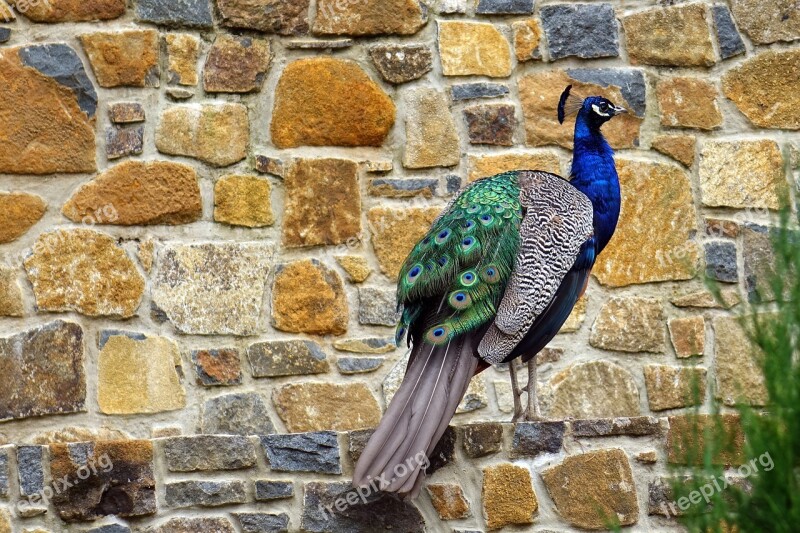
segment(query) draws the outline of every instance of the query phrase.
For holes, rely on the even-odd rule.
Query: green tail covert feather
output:
[[[433,296],[441,298],[438,312],[429,317],[422,336],[423,342],[438,345],[448,342],[455,336],[477,329],[492,319],[501,300],[513,268],[519,245],[519,229],[523,215],[516,172],[508,172],[479,180],[467,187],[435,222],[427,234],[411,251],[400,272],[398,290],[398,301],[405,307],[397,332],[398,345],[408,333],[412,324],[420,315],[425,301]]]

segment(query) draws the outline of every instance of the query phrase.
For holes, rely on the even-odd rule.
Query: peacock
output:
[[[627,110],[600,96],[579,98],[567,86],[558,104],[558,119],[562,125],[567,115],[577,113],[571,179],[536,170],[511,171],[475,181],[460,192],[437,218],[424,238],[413,248],[400,271],[397,294],[402,313],[396,333],[398,345],[406,338],[411,349],[405,377],[355,466],[354,487],[369,487],[414,498],[421,488],[427,463],[410,459],[429,456],[449,424],[473,376],[494,364],[511,362],[518,358],[528,363],[529,382],[526,421],[540,418],[535,388],[536,373],[535,356],[555,336],[586,289],[592,266],[615,232],[620,212],[620,187],[612,150],[600,131],[604,123]],[[515,367],[510,364],[512,383],[517,389]],[[518,397],[515,419],[522,415]]]

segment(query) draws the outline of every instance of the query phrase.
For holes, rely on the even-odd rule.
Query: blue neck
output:
[[[571,183],[591,200],[594,208],[594,228],[598,254],[607,245],[614,233],[619,218],[621,198],[619,181],[613,157],[613,151],[600,132],[599,125],[594,123],[588,118],[588,114],[581,111],[578,116],[575,128]]]

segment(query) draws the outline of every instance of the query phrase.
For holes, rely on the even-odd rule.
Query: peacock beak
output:
[[[624,114],[628,113],[628,110],[626,108],[619,106],[615,106],[614,109],[614,115]]]

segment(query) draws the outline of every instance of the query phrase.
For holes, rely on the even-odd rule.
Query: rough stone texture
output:
[[[468,155],[468,178],[470,182],[486,177],[513,170],[526,169],[540,170],[557,174],[561,174],[561,166],[558,156],[554,152],[549,151],[545,152],[521,153],[508,153],[493,155]]]
[[[749,301],[754,302],[775,300],[775,295],[771,286],[771,280],[776,276],[775,265],[775,253],[770,228],[755,224],[747,224],[742,230],[745,287]]]
[[[191,353],[191,357],[197,377],[197,383],[204,386],[232,386],[241,384],[242,380],[241,363],[238,349],[210,349],[208,350],[196,350]]]
[[[576,364],[555,375],[549,383],[549,391],[544,391],[550,397],[547,405],[542,405],[550,419],[559,419],[568,417],[583,418],[598,418],[636,416],[640,414],[639,392],[633,376],[619,365],[603,360]],[[586,387],[586,383],[593,383],[592,387]]]
[[[514,145],[513,137],[518,124],[515,114],[515,109],[514,105],[498,104],[487,104],[465,108],[464,113],[470,143],[508,146]]]
[[[453,484],[428,484],[426,487],[432,503],[441,520],[455,520],[468,517],[470,514],[469,504],[464,496],[462,486]]]
[[[669,417],[669,430],[666,444],[668,456],[668,461],[672,464],[691,464],[700,465],[704,464],[707,447],[711,441],[716,445],[711,454],[711,463],[715,465],[739,465],[745,463],[745,439],[738,414],[731,414],[713,415],[699,414],[697,415],[682,415]],[[707,435],[711,437],[707,442]]]
[[[202,215],[202,203],[196,170],[187,165],[165,161],[127,161],[106,170],[77,190],[62,208],[62,214],[73,221],[95,224],[137,225],[160,224],[182,224],[197,221]]]
[[[9,451],[9,449],[0,449],[0,498],[7,498],[9,494],[10,488]]]
[[[455,84],[451,86],[451,97],[453,101],[465,100],[483,98],[495,98],[504,96],[509,94],[509,90],[508,86],[503,84],[490,82],[475,82],[467,83]]]
[[[737,29],[728,6],[723,4],[712,5],[712,12],[721,58],[726,59],[745,53],[746,49],[743,41]]]
[[[217,9],[223,26],[237,28],[251,29],[283,35],[298,35],[307,33],[309,28],[308,14],[309,8],[309,0],[216,0]]]
[[[283,229],[283,243],[287,246],[295,247],[349,243],[359,238],[361,231],[361,198],[357,163],[351,160],[341,159],[298,159],[291,162],[287,167],[284,180],[286,195]]]
[[[271,435],[261,437],[261,442],[267,456],[268,463],[271,470],[285,472],[310,472],[330,474],[341,474],[340,452],[336,433],[329,431],[288,435]]]
[[[180,409],[186,406],[186,393],[182,383],[181,359],[178,344],[164,337],[145,337],[141,335],[127,335],[121,332],[112,332],[100,347],[98,377],[98,403],[101,411],[105,414],[128,414],[153,413]]]
[[[427,7],[416,0],[361,0],[357,3],[345,3],[334,0],[320,0],[317,6],[317,14],[312,31],[318,35],[346,35],[361,36],[386,34],[409,35],[416,33],[427,23]]]
[[[49,0],[45,2],[25,2],[21,0],[12,0],[8,2],[27,18],[35,22],[51,23],[95,21],[116,19],[124,14],[126,10],[126,2],[122,0],[93,0],[89,1],[75,0]]]
[[[26,445],[17,447],[17,462],[20,496],[32,496],[40,492],[45,487],[44,456],[44,446],[32,446]]]
[[[354,283],[362,283],[369,277],[372,272],[372,270],[366,258],[360,256],[350,255],[345,256],[338,256],[335,258],[340,267],[346,272],[350,281]]]
[[[358,292],[359,294],[359,308],[358,317],[359,323],[366,325],[378,325],[395,327],[401,315],[397,312],[396,290],[386,289],[370,287],[361,287]]]
[[[156,528],[154,533],[237,533],[229,519],[221,517],[211,517],[189,518],[179,517],[170,519]]]
[[[275,429],[271,420],[265,400],[258,393],[238,393],[218,397],[208,400],[204,406],[202,416],[202,432],[206,434],[261,435],[275,434]]]
[[[636,111],[617,117],[603,128],[603,132],[611,146],[617,149],[637,147],[644,108],[636,103],[643,94],[645,85],[642,71],[622,69],[600,69],[595,71],[571,71],[571,74],[561,70],[548,70],[522,76],[518,81],[520,97],[525,122],[526,138],[528,146],[558,145],[567,148],[572,148],[575,116],[567,116],[563,125],[559,124],[557,117],[557,108],[560,96],[567,85],[572,84],[575,94],[588,94],[604,96],[616,104]],[[632,87],[627,97],[618,87]],[[588,81],[581,81],[570,76],[582,78]]]
[[[182,0],[176,1],[154,0],[136,0],[136,16],[139,21],[152,23],[163,26],[197,28],[205,29],[213,27],[212,11],[210,0]]]
[[[256,501],[270,501],[291,498],[295,495],[293,482],[289,481],[281,481],[255,480],[255,497]]]
[[[114,123],[119,124],[123,124],[143,122],[145,121],[145,111],[143,107],[140,103],[132,102],[122,102],[120,103],[109,104],[108,111],[109,120]]]
[[[541,422],[537,423],[516,423],[510,456],[513,458],[524,457],[535,457],[541,454],[546,453],[554,454],[561,451],[563,444],[564,434],[566,430],[566,426],[564,422]]]
[[[650,410],[657,411],[686,407],[702,404],[705,398],[706,386],[706,370],[702,368],[677,367],[662,365],[646,365],[644,369],[645,382]]]
[[[483,491],[482,489],[483,513],[489,530],[500,529],[510,525],[524,525],[533,523],[533,516],[538,510],[538,500],[531,484],[531,475],[527,468],[506,463],[502,463],[483,469]]]
[[[723,287],[718,298],[707,289],[691,292],[674,297],[670,302],[677,307],[688,308],[729,309],[739,304],[741,299],[736,288],[732,287],[729,288]]]
[[[246,93],[260,91],[267,73],[271,58],[270,41],[244,36],[222,35],[218,36],[214,42],[208,54],[204,68],[203,84],[206,92],[211,93]]]
[[[668,325],[669,332],[672,343],[678,358],[686,358],[694,356],[701,356],[705,354],[705,320],[703,316],[692,316],[694,317],[676,318],[669,320]]]
[[[369,49],[369,54],[376,68],[385,81],[395,84],[400,84],[419,79],[433,68],[433,55],[431,49],[425,45],[378,45]]]
[[[622,19],[628,52],[632,63],[665,66],[701,66],[710,67],[716,62],[716,58],[709,29],[707,5],[691,3],[669,7],[655,7],[648,10],[626,16]]]
[[[52,502],[60,518],[66,522],[95,520],[103,516],[135,517],[155,514],[157,509],[156,498],[156,485],[153,462],[154,456],[153,445],[151,441],[130,440],[121,441],[67,444],[55,444],[50,446],[50,469],[53,479],[80,480],[78,472],[85,465],[92,464],[97,465],[97,473],[93,469],[91,476],[54,496]]]
[[[599,258],[592,272],[601,284],[612,287],[651,282],[690,279],[695,276],[699,268],[700,254],[699,246],[693,239],[697,229],[697,216],[689,177],[679,166],[628,160],[618,160],[617,165],[622,191],[622,211],[616,234],[607,248]]]
[[[170,438],[164,442],[164,452],[167,468],[172,472],[185,472],[227,470],[235,470],[253,467],[256,463],[256,455],[255,448],[251,441],[244,437],[238,436],[193,436]]]
[[[628,526],[637,523],[639,517],[636,490],[628,458],[621,449],[605,449],[567,457],[562,463],[543,471],[541,475],[546,488],[556,507],[559,514],[571,525],[586,529],[602,529],[606,527],[609,515],[615,517],[621,526]]]
[[[717,281],[731,283],[738,283],[737,249],[735,243],[724,241],[712,241],[704,243],[706,270],[706,276]]]
[[[746,403],[755,406],[762,406],[767,404],[768,398],[764,375],[761,369],[760,358],[764,356],[753,344],[737,318],[731,317],[716,317],[713,323],[715,335],[715,356],[717,396],[725,405],[735,405],[739,403]]]
[[[98,83],[101,87],[109,88],[126,86],[133,87],[157,87],[159,83],[159,43],[158,32],[154,30],[130,30],[119,32],[99,32],[81,35],[80,41],[91,64]]]
[[[245,503],[247,499],[244,481],[193,481],[167,483],[165,487],[165,501],[168,506],[174,508],[201,507],[215,507]]]
[[[293,340],[291,341],[272,341],[253,344],[248,349],[248,357],[252,370],[253,378],[305,375],[325,373],[329,371],[330,367],[325,353],[319,345],[310,341]]]
[[[741,234],[741,227],[737,221],[714,217],[704,217],[705,231],[707,236],[719,238],[728,238],[735,239]]]
[[[503,435],[503,429],[501,424],[497,423],[480,423],[465,425],[459,428],[462,436],[461,440],[463,444],[465,454],[471,458],[477,458],[489,455],[498,452],[502,449]]]
[[[717,100],[718,94],[716,87],[709,82],[699,78],[681,77],[676,77],[660,81],[657,86],[657,93],[661,114],[661,126],[692,128],[711,130],[721,127],[723,119]]]
[[[331,531],[346,533],[373,533],[377,531],[394,530],[410,533],[424,533],[426,529],[423,517],[413,502],[385,496],[363,505],[346,506],[344,511],[338,512],[334,506],[337,498],[352,486],[347,483],[330,483],[310,482],[305,485],[301,529],[310,533],[325,533]],[[327,508],[335,509],[333,514],[322,511]]]
[[[612,297],[603,305],[593,326],[589,341],[591,345],[597,348],[634,353],[641,352],[648,352],[659,353],[665,351],[664,316],[662,304],[657,299],[637,297]]]
[[[386,93],[353,61],[326,57],[317,57],[294,61],[285,68],[279,80],[275,95],[271,128],[272,140],[278,148],[289,148],[306,145],[311,146],[381,146],[395,121],[395,105]]]
[[[337,350],[354,353],[379,354],[384,354],[389,353],[395,350],[395,340],[392,336],[385,338],[376,338],[348,339],[338,340],[334,341],[333,346]]]
[[[0,244],[11,242],[23,235],[43,217],[47,207],[45,201],[37,195],[22,192],[16,193],[6,193],[0,192]]]
[[[522,62],[541,59],[540,43],[543,33],[542,27],[538,19],[531,18],[527,20],[512,22],[514,48],[516,57],[518,61]]]
[[[247,109],[244,105],[232,103],[222,104],[182,105],[168,108],[162,115],[156,131],[156,147],[162,154],[179,155],[195,158],[212,165],[221,167],[228,166],[245,158],[250,136]]]
[[[696,137],[692,135],[659,135],[652,140],[651,145],[653,149],[678,161],[687,167],[692,167],[696,158]]]
[[[200,40],[195,36],[188,34],[175,34],[171,33],[166,35],[164,38],[166,45],[167,63],[167,77],[168,83],[184,86],[196,86],[198,83],[197,66],[200,52]]]
[[[640,417],[624,417],[600,419],[578,420],[574,420],[570,422],[571,436],[576,437],[590,438],[597,437],[626,436],[635,437],[657,435],[661,433],[661,426],[658,418],[652,417],[642,416]]]
[[[210,335],[254,335],[258,330],[267,276],[271,266],[272,246],[264,243],[239,243],[228,242],[200,244],[167,244],[160,250],[156,274],[152,283],[152,301],[179,331],[189,334]]]
[[[447,97],[444,93],[432,88],[417,88],[406,93],[406,141],[403,164],[406,168],[427,168],[441,166],[453,166],[459,163],[461,154],[459,138],[455,123],[451,114]]]
[[[234,515],[239,522],[244,533],[287,533],[289,525],[290,519],[289,515],[285,513],[276,514],[260,513],[234,513]]]
[[[106,154],[109,160],[134,155],[142,155],[144,147],[144,127],[142,126],[127,128],[123,128],[112,126],[106,130]]]
[[[556,60],[571,56],[585,58],[617,57],[619,53],[619,43],[618,26],[612,5],[607,3],[596,4],[562,4],[543,6],[540,12],[544,29],[546,35],[551,59]]]
[[[347,375],[368,373],[376,370],[382,366],[385,361],[383,358],[349,357],[337,359],[337,367],[341,373]]]
[[[425,236],[433,221],[440,213],[440,209],[435,207],[423,208],[402,208],[376,207],[369,210],[367,215],[370,230],[372,237],[371,242],[378,260],[381,271],[393,280],[397,278],[400,269],[408,254],[416,243]]]
[[[214,221],[236,226],[242,226],[252,228],[271,226],[275,221],[271,203],[271,185],[269,181],[255,176],[239,175],[231,175],[220,178],[216,183],[214,189]]]
[[[795,3],[790,0],[776,0],[768,2],[759,2],[755,0],[732,0],[731,8],[739,26],[750,38],[755,44],[768,44],[782,41],[786,42],[800,39],[800,14]]]
[[[341,277],[334,271],[315,260],[303,260],[278,267],[273,288],[273,321],[275,328],[283,331],[324,335],[343,335],[347,330],[349,309]]]
[[[4,65],[0,72],[0,122],[4,124],[5,133],[0,148],[0,172],[15,174],[36,174],[93,172],[96,168],[95,141],[95,115],[97,104],[97,95],[80,59],[73,49],[62,43],[0,49],[0,61]]]
[[[73,311],[89,316],[130,317],[134,315],[144,292],[144,281],[132,261],[112,237],[91,230],[75,229],[54,231],[40,235],[33,247],[33,253],[25,259],[24,265],[35,296],[38,309],[49,311]]]
[[[438,25],[439,34],[438,45],[444,76],[453,76],[481,75],[491,77],[508,77],[511,73],[511,51],[509,43],[496,26],[486,23],[454,21],[440,21]]]
[[[788,193],[784,169],[784,163],[779,146],[775,141],[765,139],[748,141],[706,141],[702,147],[699,171],[701,196],[704,205],[743,208],[757,208],[780,209],[781,196]]]
[[[395,179],[393,178],[380,178],[370,180],[369,185],[369,193],[373,196],[379,196],[389,198],[406,198],[419,196],[427,198],[431,198],[436,194],[439,183],[437,179],[433,178],[412,179],[404,178]]]
[[[723,92],[754,125],[765,128],[779,128],[796,130],[800,129],[800,94],[792,89],[800,83],[800,49],[781,51],[766,51],[749,59],[737,67],[730,70],[722,77]]]
[[[374,427],[378,424],[381,413],[379,405],[367,386],[362,383],[353,383],[345,385],[326,383],[298,383],[284,386],[274,390],[273,399],[276,410],[286,426],[287,430],[292,433],[327,430],[342,431]]]

